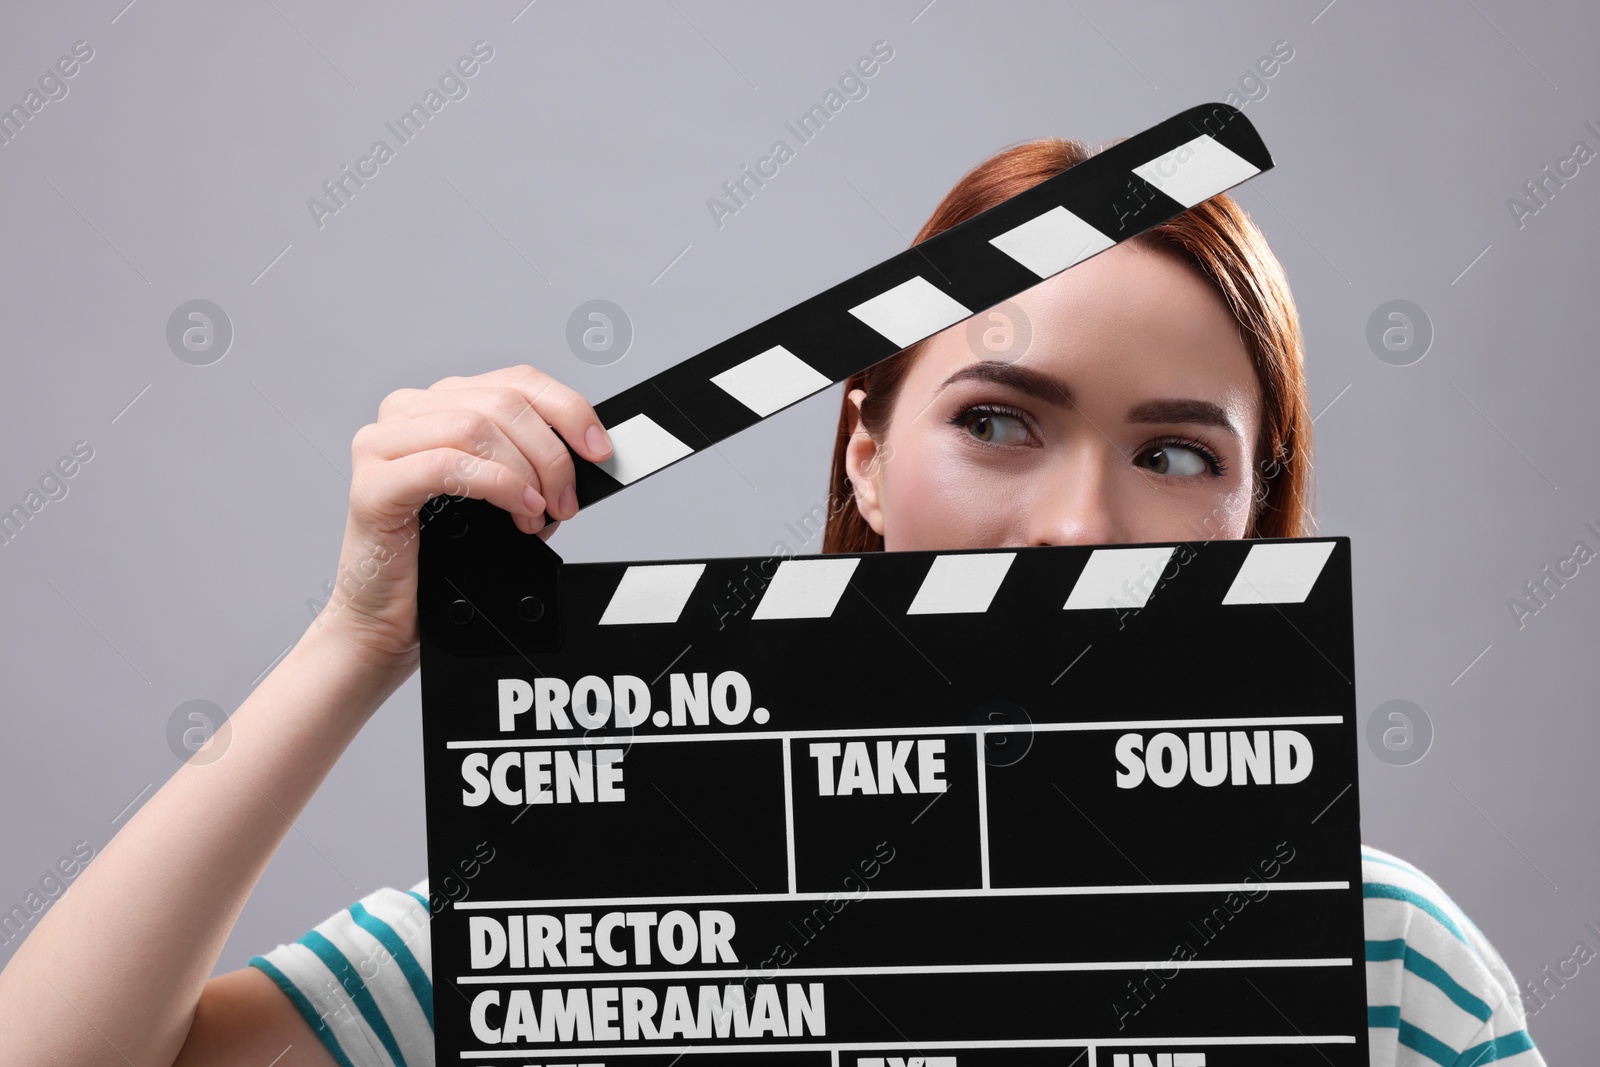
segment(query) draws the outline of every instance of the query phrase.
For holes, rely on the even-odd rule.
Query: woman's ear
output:
[[[855,503],[859,512],[875,533],[882,537],[884,527],[879,480],[887,454],[861,425],[860,406],[867,393],[859,388],[850,391],[847,398],[856,407],[851,424],[851,437],[846,446],[845,459],[846,472],[852,484]]]

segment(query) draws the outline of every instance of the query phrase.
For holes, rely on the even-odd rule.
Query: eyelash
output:
[[[950,424],[964,428],[978,416],[1004,416],[1014,418],[1031,428],[1031,423],[1025,412],[1003,405],[988,403],[977,403],[964,406],[947,420]],[[1210,448],[1197,439],[1169,436],[1152,440],[1149,445],[1180,447],[1190,449],[1201,455],[1210,469],[1211,476],[1220,476],[1228,470],[1227,463]],[[1180,479],[1196,476],[1174,475],[1160,475],[1169,478]]]
[[[1225,461],[1202,442],[1192,438],[1167,437],[1154,440],[1150,444],[1160,446],[1172,446],[1190,449],[1200,454],[1209,467],[1213,476],[1221,476],[1228,469]],[[1170,475],[1166,477],[1184,477]]]

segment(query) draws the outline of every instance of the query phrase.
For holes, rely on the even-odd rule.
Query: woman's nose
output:
[[[1126,540],[1113,492],[1114,482],[1108,466],[1111,460],[1095,450],[1086,450],[1041,473],[1042,479],[1030,501],[1027,523],[1027,541],[1028,545],[1113,544]]]

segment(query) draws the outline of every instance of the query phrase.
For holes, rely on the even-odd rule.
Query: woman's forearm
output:
[[[197,1002],[238,916],[271,857],[326,775],[361,727],[410,672],[370,667],[342,635],[315,623],[230,718],[226,751],[209,762],[188,761],[130,819],[37,925],[0,975],[0,1062],[7,1064],[170,1064],[184,1043]]]

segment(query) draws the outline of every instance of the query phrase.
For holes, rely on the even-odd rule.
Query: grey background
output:
[[[80,839],[99,847],[178,765],[166,737],[169,715],[192,699],[234,708],[305,626],[336,561],[347,501],[350,439],[389,390],[530,361],[597,401],[900,250],[962,172],[1007,143],[1051,134],[1098,140],[1137,132],[1193,104],[1225,98],[1280,39],[1295,53],[1245,106],[1278,166],[1235,191],[1287,267],[1308,340],[1321,532],[1353,538],[1359,709],[1410,699],[1427,713],[1436,736],[1422,761],[1399,768],[1362,753],[1363,838],[1431,872],[1489,935],[1521,978],[1566,958],[1600,915],[1595,817],[1600,563],[1587,566],[1520,630],[1506,602],[1600,524],[1594,439],[1594,248],[1600,229],[1600,163],[1590,163],[1519,229],[1506,201],[1600,126],[1599,15],[1579,4],[1232,3],[1224,13],[1183,4],[810,3],[785,8],[695,0],[441,4],[116,1],[7,7],[0,32],[0,103],[10,107],[80,38],[96,55],[0,154],[1,506],[10,507],[80,438],[95,456],[0,554],[3,743],[0,748],[0,900],[9,906]],[[217,967],[229,971],[380,885],[408,886],[425,875],[419,703],[414,677],[370,722],[315,797],[254,893]],[[838,386],[745,433],[737,446],[674,467],[566,524],[553,544],[575,561],[820,550],[784,528],[823,502]],[[496,53],[430,124],[319,230],[305,202],[376,139],[480,38]],[[737,215],[715,226],[705,201],[761,155],[880,38],[895,56]],[[567,315],[594,297],[621,304],[637,334],[625,359],[595,368],[566,350]],[[1372,310],[1394,298],[1417,302],[1436,330],[1427,357],[1406,368],[1380,362],[1364,339]],[[1600,987],[1589,966],[1530,1025],[1550,1062],[1577,1061]],[[231,350],[210,367],[180,362],[164,340],[171,311],[193,298],[220,304],[236,330]]]

